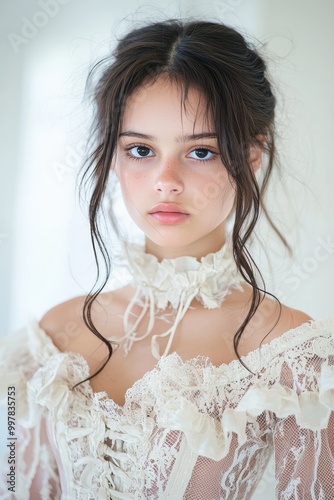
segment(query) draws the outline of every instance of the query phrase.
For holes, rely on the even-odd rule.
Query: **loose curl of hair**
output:
[[[236,30],[224,24],[210,21],[169,19],[135,28],[120,39],[112,55],[102,59],[91,68],[87,80],[87,88],[91,86],[95,71],[106,66],[94,87],[93,98],[95,113],[93,125],[94,149],[87,159],[87,166],[80,183],[80,191],[86,177],[92,178],[93,188],[89,206],[89,218],[92,245],[99,274],[95,240],[100,247],[107,269],[107,276],[103,285],[95,293],[86,295],[83,310],[83,318],[86,325],[108,348],[109,354],[99,370],[81,383],[97,375],[107,364],[113,353],[112,343],[103,337],[94,326],[91,315],[92,304],[109,279],[111,264],[109,255],[98,228],[98,214],[104,198],[112,161],[117,145],[121,122],[128,97],[145,84],[152,82],[161,75],[166,76],[181,89],[183,107],[185,105],[189,89],[194,88],[199,90],[205,98],[207,115],[212,119],[215,128],[221,159],[236,188],[236,197],[232,238],[233,254],[238,269],[245,280],[252,288],[252,298],[247,316],[234,335],[233,345],[237,358],[245,366],[238,352],[238,345],[245,328],[257,310],[264,297],[261,292],[273,296],[279,305],[278,323],[282,305],[274,295],[266,291],[264,281],[260,271],[246,247],[261,212],[265,215],[270,224],[285,246],[290,249],[289,245],[271,219],[264,205],[263,198],[276,158],[274,124],[276,98],[273,94],[268,77],[266,64],[255,47]],[[249,163],[249,149],[255,144],[267,155],[267,163],[260,186]],[[260,276],[262,287],[257,282],[256,273]],[[111,222],[117,232],[115,220],[111,217]],[[266,140],[260,140],[257,136],[264,136]]]

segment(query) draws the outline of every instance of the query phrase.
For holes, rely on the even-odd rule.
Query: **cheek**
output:
[[[217,202],[222,206],[228,209],[232,208],[234,202],[235,196],[235,185],[230,179],[226,170],[222,168],[217,174],[214,180],[216,192],[220,194],[217,197]]]
[[[223,210],[229,212],[233,205],[235,195],[235,191],[228,178],[226,173],[220,170],[217,174],[208,177],[204,179],[202,178],[200,183],[197,183],[194,187],[194,191],[193,201],[195,205],[199,210],[213,210],[213,209],[219,213]]]
[[[135,173],[130,174],[129,172],[125,173],[124,173],[119,177],[121,188],[123,201],[128,213],[132,219],[139,227],[142,222],[142,217],[145,217],[148,197],[146,193],[147,182],[145,180],[145,176]]]
[[[137,173],[132,173],[123,171],[119,177],[120,182],[123,194],[129,196],[137,195],[133,198],[138,198],[143,189],[145,185],[145,181],[144,176]]]

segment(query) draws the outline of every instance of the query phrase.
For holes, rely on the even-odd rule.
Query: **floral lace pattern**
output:
[[[121,499],[152,500],[168,498],[194,500],[249,499],[260,479],[274,448],[276,460],[276,494],[279,499],[308,498],[334,499],[333,473],[334,351],[334,324],[331,320],[305,323],[242,358],[254,373],[250,373],[236,360],[227,365],[215,366],[206,358],[201,356],[185,362],[175,353],[160,359],[155,368],[148,372],[127,391],[124,407],[117,405],[104,392],[94,393],[88,381],[72,390],[74,384],[88,375],[88,364],[78,353],[60,353],[35,320],[17,333],[15,343],[10,335],[1,342],[2,370],[8,380],[15,380],[20,402],[19,424],[22,432],[34,432],[44,420],[47,425],[47,439],[28,437],[21,443],[19,462],[19,499]],[[0,483],[1,498],[15,498],[6,493],[5,482]],[[29,446],[35,459],[30,462],[27,454]],[[34,487],[40,496],[30,496]],[[5,397],[5,388],[1,386],[1,397]]]

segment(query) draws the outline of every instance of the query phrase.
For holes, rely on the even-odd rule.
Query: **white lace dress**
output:
[[[1,340],[1,401],[7,406],[7,386],[16,386],[17,422],[16,494],[8,492],[5,474],[8,470],[7,460],[3,463],[0,490],[2,499],[76,499],[89,500],[102,499],[240,500],[251,498],[273,451],[275,455],[276,499],[334,499],[334,322],[330,320],[310,322],[291,330],[243,358],[253,375],[237,361],[216,368],[203,356],[184,363],[175,352],[162,357],[155,368],[147,373],[127,391],[125,406],[119,406],[103,393],[93,393],[88,381],[72,391],[71,386],[88,376],[88,363],[78,354],[60,352],[34,319],[23,328]]]

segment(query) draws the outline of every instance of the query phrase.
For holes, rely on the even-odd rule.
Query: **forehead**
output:
[[[163,128],[164,124],[169,127],[176,127],[193,131],[198,129],[200,131],[214,129],[210,115],[207,111],[207,103],[206,98],[203,93],[194,87],[190,87],[187,94],[186,99],[184,99],[182,87],[164,76],[160,76],[159,78],[141,87],[127,98],[122,121],[122,129],[130,127],[141,128],[149,126]]]

